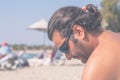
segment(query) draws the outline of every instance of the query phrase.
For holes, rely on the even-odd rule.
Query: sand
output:
[[[61,66],[55,65],[48,66],[44,66],[28,67],[24,68],[15,70],[13,71],[7,71],[9,70],[5,71],[0,71],[0,80],[81,80],[81,76],[84,66],[83,64],[80,64],[80,62],[76,60],[70,60],[72,61],[67,61],[65,65]]]

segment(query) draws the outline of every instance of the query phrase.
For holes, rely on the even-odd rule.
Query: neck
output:
[[[91,42],[92,46],[91,46],[93,50],[92,51],[97,47],[99,42],[98,41],[98,37],[93,37],[91,40]]]
[[[99,38],[103,33],[104,32],[103,28],[99,27],[97,28],[99,29],[97,29],[91,33],[91,43],[93,44],[90,44],[94,46],[92,46],[93,48],[93,50],[98,46],[99,42]]]
[[[99,33],[95,34],[97,33],[91,34],[89,34],[89,39],[90,41],[89,46],[90,50],[90,54],[93,52],[98,45],[99,43],[99,36],[103,33],[101,32],[102,33]]]

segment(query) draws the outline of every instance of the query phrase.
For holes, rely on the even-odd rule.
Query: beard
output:
[[[88,55],[87,46],[83,43],[74,38],[73,43],[75,44],[74,48],[75,46],[74,50],[75,52],[74,53],[74,57],[72,57],[80,60],[81,60],[82,63],[86,63],[88,59],[88,57],[87,53]]]

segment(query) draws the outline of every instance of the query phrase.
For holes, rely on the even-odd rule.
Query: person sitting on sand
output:
[[[14,61],[16,59],[17,55],[13,53],[12,52],[9,46],[8,47],[8,43],[4,41],[4,43],[3,41],[0,49],[0,67],[1,65],[0,69],[3,69],[5,65],[9,65],[9,67],[13,66],[15,64]]]
[[[0,50],[0,59],[1,59],[7,55],[7,54],[11,53],[11,51],[10,47],[9,47],[7,42],[3,41],[5,42],[2,42]]]

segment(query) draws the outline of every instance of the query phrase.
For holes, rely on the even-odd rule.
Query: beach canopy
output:
[[[48,21],[46,19],[42,19],[42,20],[36,22],[29,26],[28,29],[38,30],[41,31],[45,31],[46,32],[47,31]]]
[[[45,35],[47,31],[48,21],[46,19],[42,19],[38,21],[29,26],[27,29],[32,30],[37,30],[42,32],[43,40],[43,45],[45,45],[46,40]]]

